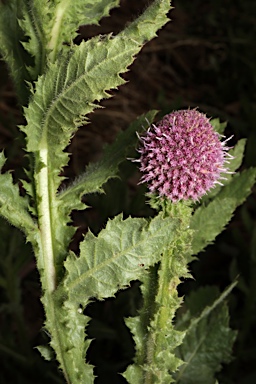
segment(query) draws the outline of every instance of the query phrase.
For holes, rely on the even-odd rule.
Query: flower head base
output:
[[[179,110],[165,116],[157,125],[153,125],[141,139],[141,146],[138,152],[141,154],[140,161],[140,170],[143,175],[141,179],[141,183],[147,183],[151,193],[156,193],[160,196],[164,196],[170,199],[174,202],[184,199],[188,199],[197,200],[216,184],[219,183],[220,174],[227,171],[223,164],[227,162],[227,152],[226,141],[221,142],[219,135],[213,128],[208,118],[197,110]]]

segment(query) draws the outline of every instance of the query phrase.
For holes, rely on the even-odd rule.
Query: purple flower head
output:
[[[188,199],[197,200],[216,184],[222,184],[217,180],[220,179],[220,174],[227,171],[223,164],[227,162],[227,152],[226,141],[220,142],[220,135],[213,128],[208,118],[203,114],[194,109],[192,110],[179,110],[167,115],[156,125],[152,125],[146,133],[141,139],[141,147],[139,148],[140,158],[140,170],[143,175],[141,179],[141,183],[147,183],[150,192],[166,197],[174,202],[184,199]]]

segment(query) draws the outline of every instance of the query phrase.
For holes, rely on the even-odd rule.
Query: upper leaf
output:
[[[75,32],[80,24],[81,18],[80,12],[84,11],[80,3],[84,4],[84,0],[80,1],[74,1],[66,0],[62,1],[56,0],[50,2],[47,0],[9,0],[6,4],[0,3],[0,33],[1,43],[0,50],[4,58],[8,63],[17,91],[19,97],[25,106],[29,93],[25,81],[35,81],[39,76],[45,72],[50,51],[54,49],[56,55],[61,49],[64,43],[61,39],[66,34],[65,42],[71,42]],[[86,9],[90,14],[83,18],[91,19],[93,10],[89,8]],[[74,25],[69,25],[70,17]],[[94,2],[96,10],[98,2]],[[58,41],[56,43],[56,33]],[[95,17],[100,15],[98,13]]]
[[[120,85],[125,82],[118,74],[125,72],[144,43],[155,36],[157,30],[165,24],[167,20],[166,14],[170,8],[169,1],[155,1],[138,19],[129,25],[125,30],[115,37],[110,36],[102,37],[96,37],[78,46],[72,47],[71,51],[58,58],[55,64],[50,65],[49,69],[45,75],[40,78],[36,85],[36,91],[28,108],[24,109],[27,122],[27,126],[23,128],[27,136],[27,151],[34,152],[43,151],[48,158],[47,165],[52,172],[54,187],[57,191],[60,182],[58,175],[63,166],[68,162],[68,155],[63,153],[63,149],[67,146],[78,126],[86,122],[85,116],[96,107],[95,102],[110,96],[106,91]],[[36,168],[40,169],[42,164],[40,158],[36,157]]]

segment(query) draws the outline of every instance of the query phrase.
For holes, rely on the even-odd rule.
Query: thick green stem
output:
[[[147,343],[147,350],[146,365],[149,367],[154,367],[154,369],[147,369],[144,378],[144,384],[153,384],[163,382],[167,371],[165,372],[161,361],[163,352],[167,347],[170,350],[174,350],[176,343],[175,331],[172,322],[176,311],[180,304],[180,300],[177,293],[177,286],[180,282],[177,272],[177,260],[174,259],[176,255],[166,251],[162,256],[161,263],[158,271],[157,280],[157,289],[155,301],[156,305],[155,306],[156,310],[154,318],[150,325]],[[171,343],[166,344],[167,336],[170,332],[173,332],[173,339]]]
[[[51,218],[51,206],[49,189],[48,170],[47,164],[48,160],[48,152],[45,148],[40,151],[40,156],[43,166],[39,173],[38,178],[38,190],[40,198],[39,199],[38,209],[39,217],[39,226],[41,234],[41,240],[43,256],[43,262],[44,268],[46,275],[46,285],[45,289],[50,293],[53,293],[56,288],[56,273],[54,259],[54,252],[52,231]]]
[[[144,334],[147,334],[149,325],[156,311],[157,305],[156,307],[155,298],[157,293],[158,283],[158,272],[159,264],[150,268],[147,275],[143,279],[143,284],[141,288],[142,290],[144,303],[140,313],[140,325]],[[149,363],[152,359],[151,352],[153,350],[151,347],[153,341],[150,335],[146,341],[146,347],[141,349],[137,351],[136,361],[139,366],[143,366],[147,360]]]
[[[44,293],[42,301],[44,305],[46,314],[46,324],[51,336],[51,342],[54,347],[56,353],[65,377],[68,383],[70,383],[68,376],[68,369],[65,357],[65,351],[63,329],[59,316],[58,304],[55,299],[54,292],[57,288],[55,259],[57,255],[54,247],[55,233],[52,218],[54,202],[54,194],[51,190],[51,181],[48,166],[48,153],[47,148],[42,148],[40,151],[40,160],[41,168],[36,178],[37,191],[38,197],[39,195],[37,210],[38,208],[40,234],[38,255],[38,259],[41,275],[42,286]]]

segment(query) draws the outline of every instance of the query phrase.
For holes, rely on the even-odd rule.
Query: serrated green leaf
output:
[[[232,347],[237,333],[229,328],[229,321],[228,308],[224,300],[236,284],[235,282],[219,296],[216,288],[210,287],[200,288],[197,292],[193,292],[185,301],[185,306],[188,310],[182,317],[185,317],[185,321],[181,318],[179,323],[183,325],[182,330],[185,323],[189,323],[188,329],[182,344],[176,350],[177,356],[182,359],[185,363],[174,376],[176,383],[185,384],[203,383],[212,384],[216,383],[215,375],[221,368],[221,363],[228,363],[231,359]],[[204,309],[202,303],[209,303]],[[195,314],[199,317],[194,318]]]
[[[255,182],[256,174],[256,168],[252,168],[241,172],[243,173],[234,175],[230,183],[223,187],[215,199],[206,206],[202,206],[197,209],[192,217],[190,227],[196,231],[195,235],[192,242],[192,246],[193,254],[196,254],[201,251],[216,238],[217,235],[223,230],[230,220],[236,208],[246,200],[247,196],[251,193],[251,189]]]
[[[18,228],[22,230],[28,237],[28,239],[32,240],[32,234],[37,231],[37,226],[28,212],[28,202],[26,198],[20,196],[18,186],[13,184],[12,177],[10,173],[0,174],[0,214],[8,221],[13,225]],[[5,162],[5,157],[2,151],[0,154],[0,171],[3,166]]]
[[[71,186],[60,192],[59,197],[61,204],[61,208],[64,212],[66,218],[73,209],[84,209],[85,205],[80,202],[83,195],[98,192],[102,192],[102,186],[111,178],[118,176],[118,167],[127,157],[132,148],[135,148],[138,140],[136,133],[139,133],[151,124],[156,114],[156,111],[151,111],[139,117],[124,131],[119,133],[114,143],[106,146],[102,157],[100,161],[91,164],[87,167],[86,172],[73,182]]]
[[[144,12],[141,16],[136,19],[119,35],[126,36],[132,39],[143,44],[149,40],[157,36],[156,32],[166,24],[169,19],[168,19],[167,15],[171,8],[171,0],[154,0],[150,5]]]
[[[130,281],[138,279],[145,273],[145,269],[157,262],[165,248],[169,245],[174,237],[177,225],[177,221],[170,218],[163,218],[161,214],[149,222],[145,219],[141,218],[128,218],[124,221],[120,215],[108,221],[106,228],[101,231],[96,238],[91,232],[88,232],[80,246],[80,257],[71,254],[65,263],[67,274],[64,284],[69,295],[69,300],[82,304],[86,297],[95,297],[99,299],[113,296],[118,290],[129,285]]]
[[[48,49],[53,51],[50,55],[54,61],[56,57],[67,45],[63,44],[70,44],[77,34],[78,26],[85,25],[99,24],[99,21],[104,17],[109,16],[109,11],[113,8],[119,5],[119,0],[53,0],[52,3],[53,12],[51,25],[50,40],[48,43]]]

